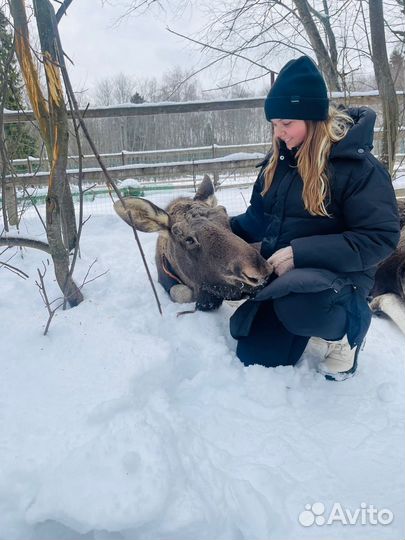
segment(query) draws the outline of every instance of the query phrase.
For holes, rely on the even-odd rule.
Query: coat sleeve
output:
[[[318,235],[295,239],[291,243],[294,256],[294,265],[298,268],[310,267],[327,269],[338,272],[350,272],[363,271],[376,265],[391,254],[395,249],[399,240],[400,230],[397,203],[390,176],[382,167],[373,165],[360,179],[352,178],[349,182],[342,199],[345,230],[339,234]]]
[[[265,234],[267,221],[265,217],[261,192],[263,188],[263,172],[264,168],[263,167],[254,185],[250,201],[250,204],[245,213],[235,216],[230,218],[230,225],[232,232],[243,239],[248,243],[261,242]]]

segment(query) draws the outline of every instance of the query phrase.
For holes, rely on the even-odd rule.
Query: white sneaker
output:
[[[346,335],[341,340],[337,341],[331,341],[323,340],[327,344],[327,348],[325,356],[318,366],[318,372],[325,376],[326,379],[336,381],[341,381],[353,376],[357,368],[357,358],[361,345],[351,348]]]

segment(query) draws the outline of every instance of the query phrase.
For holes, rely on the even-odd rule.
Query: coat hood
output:
[[[354,121],[345,137],[334,145],[331,150],[330,159],[363,159],[367,153],[371,151],[373,147],[373,142],[374,128],[376,117],[376,113],[371,109],[367,107],[361,107],[357,108],[348,108],[347,111]]]
[[[373,109],[366,107],[360,107],[358,108],[348,108],[346,110],[353,120],[353,123],[350,127],[345,137],[340,141],[333,145],[330,155],[330,159],[363,159],[372,150],[373,146],[374,127],[376,119],[376,114]],[[280,141],[280,155],[284,155],[284,157],[293,161],[295,152],[288,150],[284,141]],[[267,165],[271,156],[272,150],[266,156],[264,160],[259,163],[255,167],[263,167]]]

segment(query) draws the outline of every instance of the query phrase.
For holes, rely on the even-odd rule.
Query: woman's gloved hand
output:
[[[294,267],[293,251],[291,246],[287,246],[289,247],[282,248],[276,251],[267,261],[273,265],[274,272],[279,276],[280,276],[293,269]]]

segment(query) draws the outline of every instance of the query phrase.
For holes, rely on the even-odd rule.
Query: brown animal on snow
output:
[[[252,295],[265,285],[272,270],[271,265],[261,256],[257,250],[231,232],[228,215],[224,207],[217,205],[213,185],[209,177],[205,176],[193,199],[188,197],[180,197],[171,202],[165,210],[144,199],[133,197],[124,197],[125,205],[130,212],[136,229],[145,232],[159,232],[156,249],[156,263],[159,281],[170,294],[173,301],[182,303],[195,301],[197,309],[206,311],[218,308],[224,300],[236,300]],[[121,202],[117,201],[114,207],[119,216],[131,226],[131,221]]]
[[[370,304],[371,309],[376,313],[382,312],[389,316],[399,327],[405,335],[405,200],[403,199],[398,201],[401,226],[402,227],[400,241],[396,250],[393,254],[380,264],[376,274],[374,287],[371,293],[372,300]]]

